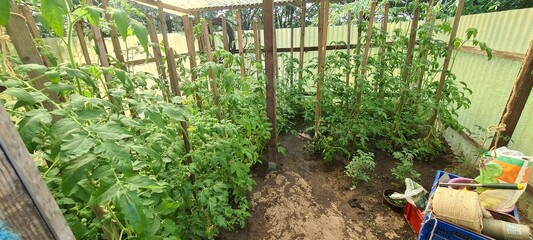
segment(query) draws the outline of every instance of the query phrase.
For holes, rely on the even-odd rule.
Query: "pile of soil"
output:
[[[400,184],[391,174],[390,169],[396,167],[398,161],[378,151],[374,151],[376,166],[374,171],[368,173],[371,178],[368,183],[360,182],[355,189],[351,189],[351,182],[344,172],[344,164],[339,161],[327,163],[321,158],[310,154],[305,148],[308,140],[300,135],[281,135],[280,140],[281,146],[286,150],[285,156],[280,156],[278,162],[280,167],[277,171],[267,172],[267,166],[261,165],[253,169],[254,178],[256,182],[251,194],[251,215],[245,228],[232,231],[224,231],[219,236],[220,240],[247,239],[277,239],[281,240],[306,239],[416,239],[416,235],[404,219],[402,214],[396,213],[383,203],[381,195],[382,191],[389,188],[399,188]],[[453,167],[453,153],[448,150],[437,157],[435,161],[415,164],[415,168],[421,175],[419,183],[427,189],[431,187],[437,170]]]

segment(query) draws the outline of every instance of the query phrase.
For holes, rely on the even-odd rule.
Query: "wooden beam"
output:
[[[352,10],[348,11],[347,31],[347,55],[350,56],[351,56],[351,32],[352,24],[351,26],[352,20]],[[351,70],[347,72],[346,81],[346,86],[349,86],[349,82]]]
[[[261,62],[261,48],[259,42],[260,34],[260,30],[259,28],[257,19],[254,19],[253,24],[254,39],[255,57],[255,61],[257,62]]]
[[[0,183],[0,193],[0,218],[4,221],[23,239],[64,239],[69,240],[75,238],[64,218],[62,213],[42,177],[16,129],[2,104],[0,104]],[[15,18],[15,15],[11,15],[10,23]]]
[[[510,138],[512,137],[531,92],[533,88],[533,39],[530,44],[521,68],[516,79],[500,121],[500,124],[506,124],[505,130],[501,132],[501,136],[506,136],[497,140],[496,135],[491,144],[491,147],[495,145],[499,147],[508,145]]]
[[[194,36],[192,23],[189,18],[188,15],[183,15],[182,18],[183,25],[186,38],[190,66],[191,72],[191,82],[197,81],[196,80],[196,75],[195,71],[193,71],[196,67],[197,66],[196,61],[196,55],[194,41]],[[202,106],[202,103],[200,95],[195,91],[195,97],[196,99],[197,105],[201,110]]]
[[[277,143],[276,108],[276,72],[275,59],[276,55],[275,44],[276,38],[275,40],[274,14],[274,4],[273,0],[263,0],[264,35],[265,63],[265,71],[267,79],[266,86],[267,116],[271,125],[271,134],[267,150],[268,161],[277,163]]]
[[[89,54],[86,40],[85,39],[85,35],[84,33],[80,22],[77,22],[75,25],[76,32],[80,43],[80,47],[82,51],[86,64],[90,65],[91,63],[90,55]]]
[[[438,113],[438,107],[442,98],[442,93],[444,88],[444,84],[447,77],[448,71],[452,53],[453,52],[455,39],[460,21],[463,8],[464,4],[464,0],[459,0],[458,6],[456,12],[452,29],[450,35],[447,52],[444,60],[437,90],[436,91],[435,104],[433,108],[433,113],[429,120],[428,125],[433,127],[436,122]]]
[[[124,66],[125,61],[124,57],[122,53],[122,49],[120,43],[117,30],[114,25],[113,21],[110,14],[105,14],[105,19],[109,22],[110,36],[113,47],[113,49],[116,58],[121,65],[121,69],[125,69],[125,64]],[[105,10],[109,7],[109,0],[102,0],[102,5]]]
[[[178,7],[171,4],[163,3],[161,5],[163,8],[164,9],[176,12],[184,13],[188,13],[190,14],[194,13],[194,10],[187,9]],[[157,0],[132,0],[134,1],[150,7],[157,8],[159,8],[159,5]]]
[[[219,95],[218,88],[215,76],[212,70],[209,74],[211,81],[210,80],[211,86],[211,88],[213,93],[213,97],[214,103],[217,108],[217,112],[216,115],[218,120],[221,121],[222,119],[222,114],[221,107],[219,101]],[[209,36],[207,22],[204,21],[202,24],[203,30],[203,37],[207,60],[207,61],[212,63],[213,59],[211,51],[211,47],[209,43]]]
[[[236,13],[237,25],[238,38],[239,54],[241,59],[240,70],[241,76],[244,77],[246,73],[245,71],[245,67],[244,48],[243,36],[242,25],[242,20],[241,11],[239,10],[238,9]]]
[[[500,58],[513,61],[518,61],[522,62],[525,58],[525,54],[512,52],[502,51],[492,49],[492,57],[496,58]],[[479,47],[475,46],[462,46],[459,50],[459,51],[464,52],[482,55],[487,55],[486,51],[481,50]]]
[[[42,35],[37,27],[35,20],[31,12],[31,11],[27,5],[21,5],[20,8],[32,35],[33,39],[42,39]],[[43,61],[45,66],[49,67],[53,67],[51,62],[47,56],[41,55]],[[38,47],[39,51],[43,50]]]
[[[12,2],[11,5],[11,15],[6,27],[7,31],[10,37],[11,42],[15,48],[16,51],[23,64],[35,64],[44,65],[43,61],[38,49],[36,47],[25,18],[20,13],[20,11],[16,3]],[[48,96],[53,101],[57,103],[60,102],[58,95],[50,91],[43,85],[50,81],[46,76],[31,70],[28,74],[30,79],[34,79],[31,84],[38,89],[43,89],[44,94]],[[46,100],[42,104],[47,110],[51,111],[56,108]]]
[[[318,136],[319,127],[321,119],[321,86],[324,80],[326,50],[329,13],[329,0],[321,0],[319,10],[318,41],[319,46],[318,59],[318,79],[316,87],[316,97],[317,99],[315,107],[315,114],[314,135],[315,140]]]
[[[167,78],[162,55],[156,29],[154,22],[153,16],[150,14],[146,14],[147,20],[147,25],[154,56],[154,58],[145,60],[141,59],[139,60],[144,60],[143,63],[150,62],[153,60],[156,64],[157,71],[160,78],[164,80]],[[169,100],[166,87],[163,84],[162,89],[162,95],[166,102]],[[131,62],[126,63],[129,65]]]
[[[226,51],[229,51],[229,42],[227,30],[227,24],[225,16],[223,19],[222,17],[222,24],[223,42],[223,46]]]
[[[304,56],[305,39],[306,15],[306,5],[305,1],[302,1],[301,7],[300,26],[300,40],[299,51],[300,49],[299,58],[299,78],[298,80],[299,88],[302,89],[303,70]]]

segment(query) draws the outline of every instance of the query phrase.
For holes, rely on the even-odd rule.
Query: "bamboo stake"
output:
[[[221,107],[219,101],[219,94],[215,76],[213,72],[211,70],[209,74],[209,75],[211,79],[211,86],[213,93],[213,97],[215,106],[217,107],[217,111],[216,115],[218,120],[220,121],[222,120],[222,116]],[[204,44],[206,52],[207,61],[212,62],[213,60],[211,51],[211,47],[209,43],[209,39],[208,26],[205,20],[202,24],[203,30],[203,34]]]
[[[318,68],[318,78],[316,90],[316,96],[317,100],[315,110],[314,138],[317,139],[321,117],[321,86],[324,80],[324,72],[326,52],[327,36],[328,25],[329,13],[329,0],[321,0],[320,4],[319,15],[319,29],[318,27],[319,35],[319,45]]]
[[[459,0],[459,2],[454,20],[453,26],[450,35],[450,39],[448,44],[448,48],[445,59],[443,65],[438,87],[436,92],[435,105],[433,108],[433,112],[431,117],[428,123],[429,126],[434,126],[436,122],[437,118],[439,105],[442,98],[442,93],[444,88],[444,84],[447,77],[448,71],[452,53],[454,49],[454,42],[457,32],[460,21],[463,8],[464,4],[464,0]]]
[[[192,23],[189,18],[188,15],[183,15],[182,17],[186,39],[188,51],[190,58],[189,60],[191,72],[191,80],[192,82],[196,81],[196,75],[194,71],[193,71],[196,67],[196,55],[194,43],[193,28]],[[202,103],[200,95],[195,90],[195,96],[197,104],[197,105],[201,110],[202,106]]]
[[[244,50],[243,34],[242,29],[242,20],[241,11],[239,10],[237,10],[236,15],[237,21],[238,41],[239,49],[239,53],[241,60],[240,68],[241,76],[244,77],[245,75],[245,69]]]
[[[306,15],[306,2],[302,1],[301,11],[302,11],[300,19],[300,44],[299,48],[300,52],[299,57],[299,77],[298,82],[300,91],[303,87],[302,86],[303,73],[304,53],[305,41],[304,43],[305,37],[305,31],[306,19],[305,21]]]

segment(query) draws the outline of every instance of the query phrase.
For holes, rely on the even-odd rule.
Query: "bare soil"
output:
[[[220,234],[218,239],[224,240],[243,239],[277,239],[281,240],[304,239],[330,240],[341,239],[416,239],[416,235],[405,220],[402,214],[394,212],[383,202],[381,194],[383,190],[393,188],[403,192],[398,181],[391,174],[389,170],[397,165],[398,161],[378,151],[374,151],[376,164],[375,170],[369,173],[371,179],[368,183],[362,182],[358,183],[357,188],[351,189],[351,181],[344,173],[344,164],[339,161],[327,163],[321,158],[310,154],[305,148],[308,140],[298,135],[282,135],[279,140],[286,153],[277,161],[281,166],[277,171],[268,172],[265,164],[254,167],[253,173],[256,183],[250,196],[251,200],[251,215],[245,228],[232,231],[225,231]],[[447,151],[439,156],[433,161],[421,164],[416,164],[415,169],[422,175],[419,183],[429,190],[438,169],[449,169],[454,166],[452,151]]]

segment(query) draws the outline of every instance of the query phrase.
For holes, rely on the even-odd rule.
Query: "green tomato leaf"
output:
[[[78,157],[88,152],[94,146],[94,141],[89,135],[75,134],[70,136],[69,136],[63,140],[64,143],[61,148],[60,156],[63,161],[67,161]]]
[[[49,131],[49,135],[56,139],[63,139],[75,132],[78,132],[80,128],[78,124],[73,120],[70,118],[62,118],[51,126]]]
[[[136,20],[132,19],[131,26],[133,30],[133,31],[140,43],[143,48],[145,53],[146,53],[146,57],[147,59],[149,58],[148,43],[149,43],[148,38],[148,32],[145,26],[144,26]]]
[[[74,87],[70,85],[61,83],[54,83],[48,82],[44,84],[47,89],[53,92],[55,92],[57,93],[69,90],[74,90]]]
[[[51,114],[47,110],[43,109],[36,109],[26,113],[23,119],[19,122],[18,126],[18,130],[20,134],[22,139],[28,148],[29,151],[32,152],[36,149],[33,143],[33,138],[37,136],[41,130],[43,125],[50,125],[52,118]]]
[[[5,27],[6,26],[10,16],[10,8],[11,0],[4,0],[0,1],[0,25]]]
[[[143,209],[141,204],[141,200],[134,191],[128,191],[127,193],[121,194],[118,200],[118,203],[125,218],[128,223],[134,230],[137,234],[141,234],[144,230],[145,225],[146,221],[146,217]]]
[[[92,6],[87,6],[87,12],[89,13],[87,16],[87,18],[90,24],[95,26],[98,27],[100,23],[100,19],[102,11],[100,8]]]
[[[117,197],[118,194],[120,190],[120,185],[116,184],[115,180],[102,179],[98,182],[100,182],[100,186],[93,192],[87,204],[89,206],[105,204]]]
[[[32,105],[36,103],[37,102],[36,100],[30,93],[23,89],[19,88],[9,88],[4,91],[4,93],[7,95],[17,98],[17,100],[27,103],[28,105]]]
[[[133,172],[132,160],[131,159],[130,154],[128,149],[119,145],[113,141],[106,141],[102,144],[98,145],[95,149],[95,153],[100,154],[102,158],[108,159],[115,168],[121,172],[126,176],[131,176]]]
[[[131,137],[131,135],[127,133],[127,131],[118,124],[114,123],[106,123],[104,124],[96,124],[91,126],[90,129],[96,133],[101,138],[105,140],[119,140],[124,138]]]
[[[62,37],[64,32],[63,27],[64,25],[65,15],[69,11],[65,0],[40,0],[41,4],[41,11],[44,17],[54,32],[60,37]]]
[[[124,11],[120,9],[112,8],[108,8],[109,13],[110,13],[116,27],[124,42],[126,39],[128,35],[128,30],[130,23],[130,19],[127,13]]]
[[[18,73],[27,73],[33,71],[34,71],[39,74],[43,74],[46,72],[47,68],[47,67],[42,65],[36,64],[22,64],[24,65],[19,65],[14,68],[14,71]]]
[[[88,169],[93,167],[95,162],[96,156],[91,154],[89,155],[85,155],[80,157],[76,159],[72,165],[67,167],[62,173],[62,177],[61,188],[63,192],[67,196],[71,194],[73,190],[81,180],[87,177],[86,174],[88,171]]]
[[[48,71],[45,73],[48,79],[53,83],[59,83],[60,81],[60,76],[59,72],[55,71]]]

